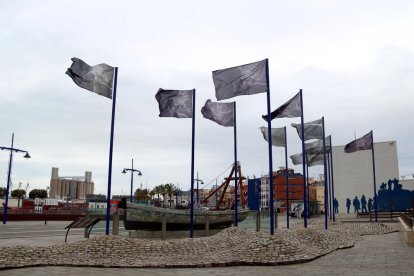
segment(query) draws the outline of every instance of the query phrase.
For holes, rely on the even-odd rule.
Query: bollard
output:
[[[88,235],[89,231],[88,233],[88,227],[85,227],[84,230],[84,238],[89,238],[89,233]]]
[[[261,215],[260,213],[262,212],[258,211],[256,217],[256,232],[259,232],[260,230],[261,224],[260,226],[261,222]]]
[[[208,237],[209,235],[209,216],[207,213],[206,217],[205,228],[205,236]]]
[[[164,240],[166,239],[166,213],[164,212],[161,216],[161,222],[162,226],[161,233],[161,239]]]
[[[274,217],[275,229],[279,228],[278,227],[278,214],[277,210],[275,210]]]
[[[117,211],[113,213],[112,220],[113,224],[112,229],[112,235],[116,235],[115,236],[119,235],[119,215],[118,211]]]

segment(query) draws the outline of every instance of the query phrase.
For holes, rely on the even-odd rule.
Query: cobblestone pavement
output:
[[[6,270],[0,270],[0,275],[32,276],[55,275],[60,276],[77,275],[98,275],[102,276],[111,275],[123,275],[127,276],[146,275],[179,275],[186,276],[211,275],[215,276],[244,275],[287,275],[291,276],[302,275],[375,275],[379,276],[386,275],[414,275],[414,247],[407,247],[402,240],[401,233],[396,232],[385,235],[373,235],[365,236],[351,248],[342,250],[338,250],[311,262],[299,264],[279,266],[235,266],[231,267],[164,269],[108,268],[86,267],[72,267],[56,266],[36,267]]]
[[[280,229],[272,236],[264,232],[259,233],[239,228],[229,228],[214,236],[205,238],[172,240],[168,241],[136,239],[114,236],[98,236],[91,239],[68,244],[37,247],[23,246],[3,247],[0,253],[0,268],[4,269],[34,266],[79,266],[133,268],[174,268],[217,267],[247,265],[271,265],[294,264],[311,261],[338,249],[352,247],[363,235],[396,232],[395,228],[385,224],[375,223],[356,223],[350,224],[332,223],[327,231],[322,229],[323,224],[318,221],[310,221],[308,228]],[[72,268],[75,272],[78,268]]]

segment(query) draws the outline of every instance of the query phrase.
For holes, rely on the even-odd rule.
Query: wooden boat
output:
[[[161,230],[162,224],[162,217],[165,213],[166,219],[166,224],[167,230],[190,230],[190,210],[171,209],[128,203],[125,197],[123,198],[122,207],[125,211],[124,216],[124,224],[126,230]],[[194,208],[194,214],[193,225],[195,230],[203,230],[208,220],[210,230],[211,229],[224,228],[229,227],[233,224],[235,216],[234,205],[234,199],[226,202],[224,197],[229,186],[231,180],[235,180],[232,174],[236,171],[233,164],[229,175],[222,184],[211,192],[205,199],[201,201],[201,205],[207,205],[210,199],[220,191],[220,198],[216,200],[214,211],[207,208]],[[242,177],[240,163],[238,161],[238,171],[240,175],[238,178],[238,185],[240,193],[240,202],[242,206],[247,206],[247,186],[243,188],[242,181],[246,177]],[[238,208],[238,221],[240,222],[246,219],[250,209]],[[226,210],[219,209],[227,206]]]
[[[184,210],[163,208],[124,202],[124,225],[126,230],[161,230],[162,224],[162,217],[165,213],[167,231],[182,230],[190,230],[190,210]],[[205,229],[206,222],[208,221],[210,229],[224,228],[229,227],[233,224],[235,214],[234,210],[213,211],[198,209],[194,211],[194,229],[197,230]],[[243,221],[247,216],[250,210],[246,209],[238,209],[238,222]]]

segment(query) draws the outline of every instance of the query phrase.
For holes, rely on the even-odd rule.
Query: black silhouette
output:
[[[339,213],[339,207],[338,209],[339,205],[338,207],[339,204],[337,199],[335,198],[334,197],[333,205],[334,209],[334,213]]]
[[[367,202],[365,196],[366,195],[362,195],[361,199],[361,203],[362,209],[361,207],[361,212],[368,212],[367,207]]]
[[[413,208],[411,200],[414,198],[414,191],[405,190],[401,184],[400,184],[398,179],[394,178],[393,180],[388,180],[388,189],[386,189],[386,184],[382,183],[378,192],[378,207],[379,211],[405,211],[409,209]]]
[[[349,213],[349,212],[351,204],[351,201],[348,197],[346,200],[346,206],[348,215]]]
[[[360,202],[358,198],[357,197],[356,195],[353,201],[354,213],[359,213],[360,206]]]
[[[372,210],[373,205],[373,201],[370,197],[368,200],[368,211],[371,212]]]

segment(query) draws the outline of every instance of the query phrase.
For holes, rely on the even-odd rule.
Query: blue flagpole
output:
[[[267,114],[268,128],[268,141],[269,163],[269,201],[270,213],[269,211],[270,219],[270,234],[274,236],[274,213],[273,186],[273,178],[272,157],[272,144],[271,125],[271,121],[270,100],[270,93],[269,72],[269,62],[267,58],[266,61],[266,72],[267,88],[268,86],[267,93],[267,108],[268,116]]]
[[[308,162],[309,164],[308,155],[309,154],[305,153],[306,155],[306,167],[307,183],[306,181],[307,187],[306,185],[307,191],[307,198],[308,208],[309,206],[310,199],[309,190],[309,186],[308,188],[309,182],[308,180],[309,176],[309,169]],[[309,211],[308,209],[308,214],[307,214],[309,218]]]
[[[376,181],[375,164],[375,158],[374,147],[373,136],[373,132],[371,129],[372,145],[372,158],[373,168],[374,192],[374,204],[375,218],[375,222],[378,222],[377,214],[378,210],[378,205],[376,189]]]
[[[332,212],[333,208],[331,192],[331,179],[330,164],[329,151],[325,154],[327,154],[327,171],[328,179],[327,177],[328,189],[328,196],[329,214],[329,220],[332,220]]]
[[[193,94],[192,96],[193,100],[192,113],[193,111],[192,118],[192,142],[191,163],[191,190],[190,192],[191,196],[190,221],[190,238],[193,238],[194,224],[194,158],[195,138],[195,89],[193,89]]]
[[[304,228],[307,228],[307,190],[306,192],[307,186],[307,181],[305,165],[305,152],[306,154],[305,147],[304,127],[304,121],[303,100],[302,89],[301,88],[299,94],[300,92],[301,112],[301,126],[302,138],[301,136],[302,142],[302,155],[303,161],[302,159],[303,169],[303,173],[304,181],[303,185],[304,195],[303,194],[304,202]]]
[[[334,193],[334,180],[333,163],[333,159],[332,146],[333,148],[332,142],[331,135],[329,136],[330,138],[330,165],[332,185],[332,195],[333,203],[335,198]],[[335,209],[334,207],[333,218],[333,222],[335,222]]]
[[[10,181],[12,165],[13,157],[13,149],[12,151],[14,144],[14,134],[13,132],[12,137],[11,148],[9,157],[8,172],[6,187],[6,193],[5,204],[3,210],[3,224],[6,224],[7,222],[8,201],[10,189]]]
[[[325,133],[325,130],[324,117],[322,117],[322,130],[323,144],[324,164],[324,207],[325,213],[324,211],[325,219],[325,230],[329,229],[328,228],[328,200],[327,181],[327,172],[326,153]]]
[[[288,164],[288,160],[287,141],[287,135],[286,126],[284,127],[285,131],[285,169],[285,173],[286,191],[286,210],[287,228],[289,228],[289,188],[289,179]]]
[[[237,134],[236,121],[237,123],[236,116],[236,102],[234,102],[234,159],[235,157],[234,163],[235,161],[234,165],[235,169],[234,168],[235,176],[235,211],[234,226],[238,226],[238,183],[237,172],[238,167],[237,160]]]
[[[114,127],[115,117],[116,97],[117,85],[118,67],[115,67],[114,74],[114,85],[112,101],[112,112],[111,125],[110,144],[109,159],[108,180],[107,202],[106,219],[106,235],[109,235],[110,219],[110,210],[111,204],[110,206],[111,194],[111,190],[112,168],[112,161],[113,149]]]

